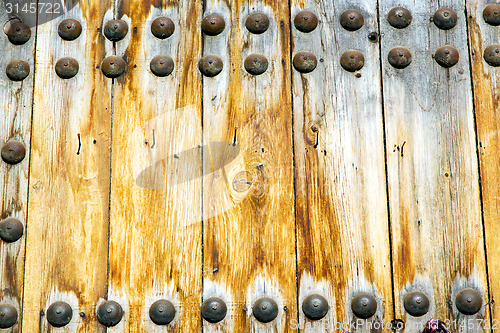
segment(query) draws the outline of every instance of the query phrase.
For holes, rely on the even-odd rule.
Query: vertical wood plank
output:
[[[412,14],[413,20],[408,28],[398,30],[390,26],[386,17],[391,8],[402,5],[396,0],[381,0],[380,5],[380,14],[384,36],[382,42],[383,72],[390,214],[392,228],[396,318],[402,318],[411,333],[422,330],[426,321],[434,317],[446,322],[451,331],[482,332],[482,319],[488,317],[484,302],[488,297],[480,204],[477,160],[465,13],[465,2],[460,0],[430,1],[415,1],[405,4]],[[483,296],[483,308],[475,315],[467,317],[458,311],[455,302],[456,294],[464,288],[473,288]],[[403,303],[407,293],[417,290],[424,292],[430,300],[430,311],[422,317],[413,317],[405,311]],[[430,19],[440,7],[451,7],[458,15],[457,25],[452,30],[439,30]],[[442,68],[432,57],[439,47],[449,44],[458,50],[460,58],[456,65],[448,69]],[[388,62],[388,51],[397,46],[407,47],[413,55],[413,62],[405,69],[395,69]]]
[[[204,36],[204,55],[217,55],[222,59],[224,68],[220,74],[211,78],[203,77],[204,144],[207,149],[204,153],[203,204],[204,224],[204,299],[218,296],[226,302],[228,309],[227,317],[217,325],[204,322],[204,331],[209,332],[285,332],[297,331],[291,326],[296,317],[295,255],[292,132],[290,69],[289,18],[288,2],[276,0],[258,1],[229,1],[207,0],[204,15],[219,14],[225,19],[226,29],[218,36]],[[252,314],[252,306],[261,297],[271,297],[278,305],[278,317],[267,324],[259,323]],[[264,55],[268,61],[268,70],[259,76],[250,75],[244,68],[244,60],[252,53]],[[250,33],[244,25],[248,15],[257,12],[265,14],[270,22],[269,29],[261,34]]]
[[[302,74],[293,69],[294,131],[295,152],[298,255],[299,307],[303,304],[305,298],[312,294],[319,294],[326,298],[330,306],[327,316],[319,321],[311,321],[300,311],[300,326],[304,332],[364,331],[381,330],[392,318],[392,304],[389,235],[386,192],[379,45],[368,40],[368,35],[372,32],[378,33],[377,2],[372,0],[358,1],[317,1],[293,0],[292,5],[292,21],[301,10],[311,11],[319,18],[319,26],[308,34],[293,28],[293,56],[302,51],[312,52],[317,58],[317,67],[312,73]],[[377,300],[377,310],[374,316],[364,322],[354,316],[351,307],[352,299],[360,293],[368,293]],[[340,58],[344,52],[351,49],[359,51],[364,55],[364,67],[356,73],[345,71],[340,64]],[[349,8],[359,10],[364,16],[363,28],[353,32],[345,30],[340,23],[340,15]]]
[[[125,39],[116,43],[116,54],[127,60],[127,72],[115,80],[113,98],[113,140],[109,282],[108,299],[118,301],[124,309],[124,318],[116,327],[110,328],[107,332],[165,332],[168,328],[155,325],[149,318],[149,308],[154,301],[165,298],[174,304],[177,314],[167,331],[186,332],[201,332],[199,309],[201,297],[201,168],[201,78],[197,68],[197,62],[201,54],[201,34],[199,30],[201,15],[201,1],[167,1],[118,0],[115,4],[115,17],[127,21],[130,30]],[[150,69],[150,61],[159,54],[170,55],[176,66],[169,77],[160,78],[153,75]],[[162,41],[151,34],[151,22],[159,16],[169,17],[175,24],[175,33]]]
[[[33,120],[32,158],[30,176],[29,218],[27,232],[26,266],[23,327],[24,332],[45,332],[53,330],[46,319],[47,308],[55,301],[64,301],[72,307],[73,315],[70,323],[58,331],[71,332],[96,332],[103,331],[97,321],[94,312],[98,299],[106,296],[108,241],[107,243],[110,163],[111,82],[103,77],[96,67],[105,54],[104,39],[98,31],[105,13],[110,7],[108,1],[81,2],[61,17],[44,10],[39,12],[39,22],[45,22],[38,27],[38,33]],[[63,41],[58,34],[59,23],[66,18],[76,19],[83,25],[83,31],[80,37],[73,41]],[[63,57],[72,57],[79,62],[79,73],[72,79],[64,80],[57,76],[54,69],[56,62]]]

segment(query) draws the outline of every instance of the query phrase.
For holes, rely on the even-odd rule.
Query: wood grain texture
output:
[[[382,0],[380,4],[380,15],[383,34],[382,50],[388,178],[390,211],[392,229],[396,317],[405,320],[408,332],[419,332],[429,318],[436,318],[447,322],[452,331],[482,332],[480,319],[489,317],[484,305],[479,313],[473,316],[465,316],[459,313],[455,305],[455,298],[458,292],[466,287],[475,289],[488,300],[480,205],[477,159],[465,14],[465,2],[458,0],[436,1],[415,1],[405,4],[414,17],[409,28],[398,30],[388,24],[386,16],[390,9],[401,4],[395,0]],[[402,304],[407,292],[419,290],[427,294],[431,302],[430,311],[424,317],[415,318],[407,314]],[[458,25],[449,31],[438,29],[430,19],[439,7],[452,7],[458,14]],[[433,60],[433,53],[440,47],[447,44],[455,46],[461,55],[457,65],[449,69],[443,68]],[[409,49],[413,55],[413,62],[408,68],[401,70],[393,68],[387,61],[388,53],[395,46],[402,46]]]
[[[108,299],[118,301],[124,309],[125,315],[119,324],[107,332],[201,332],[200,310],[201,296],[201,142],[201,77],[197,68],[197,62],[201,54],[201,1],[162,1],[122,0],[115,2],[115,17],[127,21],[130,31],[125,39],[116,43],[116,54],[127,60],[127,72],[115,80],[113,98],[113,139],[109,284]],[[177,315],[168,328],[154,325],[149,318],[149,306],[158,299],[168,299],[176,306]],[[174,58],[175,70],[169,77],[155,77],[150,70],[150,60],[161,53]],[[175,24],[175,33],[165,41],[158,39],[151,34],[151,21],[160,16],[170,17]]]
[[[314,1],[294,0],[292,7],[292,21],[301,10],[308,10],[316,14],[320,22],[317,29],[310,33],[303,33],[293,27],[293,56],[302,50],[312,52],[318,60],[318,67],[310,74],[302,74],[293,69],[294,130],[296,176],[296,196],[298,252],[299,306],[309,294],[320,294],[328,300],[331,309],[326,317],[318,322],[311,322],[300,310],[300,326],[304,332],[369,331],[380,329],[382,324],[392,320],[392,305],[390,259],[385,173],[379,46],[366,38],[370,32],[378,32],[377,13],[377,1]],[[366,321],[358,323],[351,310],[351,299],[361,292],[369,293],[377,299],[378,307],[375,316]],[[364,67],[357,73],[346,72],[340,65],[340,56],[348,49],[354,49],[363,53],[365,60]],[[358,9],[363,15],[366,23],[359,31],[350,32],[340,26],[340,16],[347,9]]]
[[[42,313],[55,301],[66,301],[73,309],[72,321],[58,332],[97,332],[104,331],[94,316],[97,301],[106,295],[107,269],[110,156],[111,84],[96,67],[105,54],[104,39],[98,31],[105,12],[111,8],[107,1],[94,1],[90,3],[82,2],[61,17],[44,17],[45,11],[40,14],[39,20],[50,20],[38,27],[33,122],[32,158],[30,176],[29,218],[27,232],[26,266],[23,327],[23,332],[47,332],[53,330]],[[81,22],[83,29],[82,35],[74,41],[63,41],[58,34],[58,25],[64,18],[74,18]],[[79,61],[79,74],[71,79],[65,81],[56,75],[54,67],[59,58],[69,56]],[[79,312],[84,312],[86,316],[80,317]]]
[[[204,144],[210,148],[204,155],[203,203],[204,225],[204,299],[216,296],[226,300],[228,313],[223,321],[215,325],[204,322],[204,331],[209,332],[294,332],[292,321],[297,320],[296,309],[294,210],[293,181],[292,128],[290,71],[289,16],[288,2],[279,0],[259,1],[228,1],[208,0],[203,16],[213,13],[221,15],[227,24],[223,33],[217,36],[204,36],[204,55],[218,55],[225,66],[220,74],[212,78],[203,77]],[[278,317],[270,323],[264,324],[258,322],[252,314],[252,307],[257,300],[265,296],[273,298],[278,305]],[[252,53],[262,54],[267,58],[269,65],[266,72],[258,76],[249,75],[244,68],[244,60]],[[255,12],[261,12],[270,19],[270,28],[260,35],[250,33],[245,26],[246,17]]]

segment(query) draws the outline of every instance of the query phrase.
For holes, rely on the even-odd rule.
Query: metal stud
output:
[[[162,299],[157,301],[153,303],[149,311],[149,315],[152,322],[158,325],[166,325],[170,323],[174,319],[176,312],[175,308],[171,302],[167,300]]]
[[[480,294],[476,290],[469,288],[461,290],[457,295],[455,302],[458,310],[462,313],[466,315],[473,315],[477,313],[481,309],[482,305],[482,298]]]
[[[493,26],[499,26],[500,24],[500,4],[491,4],[487,6],[486,7],[483,12],[483,17],[485,21],[485,22]]]
[[[389,24],[395,28],[400,29],[406,28],[407,27],[411,24],[412,20],[412,16],[411,12],[407,9],[403,7],[395,7],[390,10],[387,17]]]
[[[7,163],[12,165],[20,163],[25,157],[26,153],[26,149],[23,143],[17,140],[11,139],[2,147],[1,154],[3,161]]]
[[[430,305],[429,298],[423,293],[419,291],[414,291],[407,294],[404,299],[404,308],[411,316],[415,317],[419,317],[425,315],[429,310]]]
[[[267,297],[263,297],[256,301],[252,308],[252,312],[254,316],[259,322],[266,323],[273,321],[277,317],[278,313],[278,306],[276,302],[272,299]]]
[[[169,18],[167,17],[158,17],[152,22],[151,27],[151,31],[154,36],[160,39],[165,39],[169,37],[174,33],[175,29],[175,25],[173,21]]]
[[[398,69],[403,69],[407,67],[411,64],[412,60],[412,55],[410,51],[406,48],[402,47],[396,47],[392,49],[391,49],[388,55],[388,60],[390,64],[394,67]]]
[[[445,68],[449,68],[452,67],[458,63],[459,59],[459,54],[458,50],[454,47],[450,45],[446,45],[441,47],[436,51],[436,52],[434,56],[435,59],[438,64]]]
[[[18,219],[14,218],[8,218],[0,222],[0,238],[4,241],[8,243],[16,242],[18,240],[22,237],[24,230],[23,224]]]
[[[57,327],[62,327],[66,325],[71,321],[73,313],[72,309],[70,305],[62,301],[58,301],[50,305],[48,309],[46,314],[47,320],[52,326]]]
[[[121,76],[125,71],[126,66],[126,62],[120,57],[116,56],[110,56],[106,58],[105,58],[102,63],[101,65],[101,69],[104,75],[109,78],[115,78]]]
[[[340,23],[343,28],[349,31],[355,31],[361,28],[364,24],[364,18],[361,12],[357,10],[353,9],[349,9],[342,13],[341,17],[340,18]]]
[[[18,315],[18,313],[15,307],[9,304],[0,304],[0,329],[4,329],[9,328],[13,326],[17,323]]]
[[[219,15],[215,14],[210,14],[205,17],[202,21],[201,25],[202,31],[206,34],[210,36],[215,36],[219,34],[224,30],[225,26],[225,22],[223,18]]]
[[[244,66],[247,72],[252,75],[260,75],[264,73],[268,68],[268,61],[266,57],[260,54],[251,54],[246,58],[244,62]]]
[[[201,313],[203,318],[207,321],[211,323],[216,323],[222,321],[225,317],[227,313],[227,307],[224,301],[219,298],[213,297],[204,301],[201,308]]]
[[[59,24],[58,29],[58,33],[61,38],[68,41],[71,41],[76,39],[81,35],[82,31],[82,26],[80,22],[74,19],[65,19]]]
[[[7,35],[9,40],[12,44],[19,45],[25,44],[30,39],[31,35],[31,31],[30,27],[26,24],[22,22],[18,21],[11,21],[8,28],[6,32]]]
[[[114,42],[122,40],[127,35],[128,31],[128,27],[127,23],[123,20],[110,20],[105,24],[104,29],[104,34],[109,40]]]
[[[451,29],[456,26],[458,18],[457,13],[451,8],[447,7],[443,7],[439,9],[438,9],[433,16],[433,21],[436,26],[440,29],[444,30],[448,30]]]
[[[311,31],[315,30],[318,24],[318,19],[316,15],[312,12],[310,11],[301,11],[295,16],[294,23],[295,27],[300,31],[306,33],[313,32]]]
[[[17,59],[10,62],[9,63],[6,68],[6,73],[8,78],[13,81],[21,81],[25,79],[29,74],[30,73],[30,69],[29,65],[26,61],[18,59]]]
[[[173,60],[170,56],[166,55],[159,55],[155,57],[154,57],[151,62],[150,64],[150,68],[153,74],[159,77],[165,77],[171,74],[174,68],[174,64]]]
[[[293,65],[296,70],[302,73],[307,73],[311,72],[316,68],[317,64],[317,59],[313,53],[305,51],[301,51],[296,54],[293,59]]]
[[[496,44],[489,46],[485,49],[484,54],[484,58],[487,63],[491,66],[498,67],[500,66],[500,44]]]
[[[265,14],[261,13],[254,13],[250,15],[246,18],[245,24],[246,28],[251,32],[255,34],[261,34],[263,33],[269,28],[270,22],[268,18]]]
[[[369,294],[363,293],[358,295],[353,299],[351,303],[351,307],[353,314],[359,318],[363,319],[367,319],[371,317],[376,313],[377,307],[377,303],[374,297]]]
[[[217,75],[222,71],[223,67],[223,63],[220,57],[219,57],[215,55],[206,55],[199,60],[199,64],[198,65],[200,72],[204,75],[208,77],[213,77]]]
[[[97,309],[97,318],[100,323],[107,327],[116,326],[121,320],[123,316],[123,311],[121,306],[115,301],[106,301],[101,303]]]
[[[340,61],[342,67],[346,70],[350,72],[354,72],[360,70],[364,65],[364,60],[365,60],[363,55],[360,51],[354,50],[346,50],[342,55]]]
[[[64,79],[69,79],[73,77],[78,73],[79,69],[79,65],[77,60],[73,58],[69,57],[65,57],[58,60],[55,66],[55,70],[58,76]]]
[[[322,296],[317,294],[313,294],[305,298],[302,305],[302,310],[307,318],[311,320],[319,320],[326,316],[329,309],[328,301]]]

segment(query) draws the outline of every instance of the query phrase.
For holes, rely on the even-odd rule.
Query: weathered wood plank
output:
[[[172,2],[133,0],[120,0],[115,3],[115,18],[127,21],[130,30],[125,39],[116,43],[117,55],[126,58],[127,73],[115,80],[113,98],[114,102],[110,250],[110,266],[108,299],[118,301],[124,309],[125,315],[121,322],[108,332],[164,332],[167,328],[155,325],[149,318],[149,310],[152,303],[159,299],[167,299],[174,304],[177,314],[168,330],[179,332],[201,332],[201,324],[199,308],[201,299],[201,146],[201,78],[197,68],[197,62],[201,55],[201,34],[199,29],[202,9],[201,1],[186,1]],[[176,66],[169,77],[160,78],[153,75],[150,69],[150,61],[159,54],[169,55]],[[151,30],[151,22],[159,16],[169,17],[175,23],[175,32],[171,37],[161,40],[153,36]]]
[[[95,332],[104,331],[95,316],[95,307],[99,299],[106,296],[107,277],[108,225],[110,162],[111,83],[95,68],[105,56],[105,39],[98,31],[105,13],[111,5],[104,1],[82,2],[59,18],[46,11],[39,12],[39,21],[51,20],[38,26],[33,121],[32,160],[30,169],[29,216],[27,232],[26,267],[23,327],[24,332],[46,332],[52,330],[45,315],[49,306],[56,301],[64,301],[72,307],[73,315],[70,323],[58,331],[71,332]],[[84,27],[80,37],[73,41],[65,41],[58,36],[58,24],[65,18],[77,19]],[[57,76],[54,69],[57,61],[63,57],[72,57],[79,62],[79,73],[72,79],[64,80]]]
[[[375,330],[392,319],[392,305],[389,237],[386,193],[379,46],[366,38],[372,31],[378,34],[377,11],[377,1],[315,1],[293,0],[292,5],[292,20],[303,10],[311,11],[319,18],[319,26],[308,34],[292,28],[294,40],[293,56],[302,51],[312,52],[318,60],[316,70],[304,75],[293,69],[294,133],[295,150],[299,293],[299,307],[303,304],[305,298],[311,294],[319,294],[326,298],[330,306],[327,316],[319,321],[311,321],[300,311],[300,326],[306,332],[361,331]],[[361,325],[356,325],[357,319],[351,309],[351,301],[358,293],[367,293],[375,297],[377,304],[377,313]],[[345,71],[340,64],[341,54],[350,49],[359,50],[365,57],[364,67],[356,73]],[[340,25],[340,15],[349,8],[358,10],[364,15],[364,26],[356,31],[348,31]]]
[[[389,25],[386,15],[394,7],[402,4],[396,0],[382,0],[380,4],[380,14],[383,34],[382,49],[389,196],[393,249],[396,318],[402,318],[409,332],[419,332],[430,317],[445,321],[452,331],[481,332],[481,319],[489,317],[484,305],[475,316],[466,316],[459,313],[455,301],[458,292],[465,288],[475,288],[486,300],[488,296],[486,279],[479,192],[478,171],[465,15],[465,2],[460,0],[432,1],[416,1],[406,4],[414,19],[408,28],[396,29]],[[430,300],[430,311],[422,317],[414,317],[408,314],[403,305],[405,295],[414,290],[424,292]],[[458,24],[450,30],[440,30],[430,19],[440,7],[451,7],[458,15]],[[406,69],[396,69],[388,63],[388,52],[397,45],[408,48],[413,55],[413,62]],[[448,69],[441,67],[432,57],[439,47],[449,44],[458,50],[460,58],[456,65]]]

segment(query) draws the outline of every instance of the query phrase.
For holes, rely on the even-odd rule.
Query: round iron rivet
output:
[[[66,325],[71,321],[73,313],[72,309],[69,304],[59,301],[50,305],[47,311],[47,320],[52,326],[57,327],[62,327]]]
[[[259,322],[266,323],[273,321],[277,317],[278,313],[278,306],[276,302],[272,299],[267,297],[262,297],[264,298],[258,299],[252,308],[252,311],[254,316]]]
[[[15,307],[9,304],[0,304],[0,329],[4,329],[9,328],[15,325],[17,321],[18,317],[18,313]]]
[[[109,56],[102,61],[101,65],[101,69],[104,75],[109,78],[115,78],[121,76],[125,71],[126,64],[124,60],[121,58],[117,56]]]
[[[97,318],[100,323],[107,327],[111,327],[117,325],[121,320],[123,316],[123,311],[121,306],[115,301],[105,301],[98,306],[97,313]]]
[[[6,73],[8,78],[13,81],[21,81],[25,79],[29,74],[30,73],[30,69],[29,65],[26,61],[18,59],[12,61],[7,65],[6,69]]]
[[[73,77],[77,74],[79,70],[79,66],[78,61],[73,58],[69,57],[65,57],[58,60],[55,66],[55,70],[58,76],[62,78],[63,79],[69,79]]]
[[[74,19],[65,19],[59,24],[58,29],[58,33],[61,38],[68,41],[71,41],[76,39],[81,35],[82,31],[82,27],[80,22]]]
[[[174,319],[176,312],[175,308],[171,302],[167,300],[162,300],[157,301],[153,303],[149,311],[149,315],[152,322],[158,325],[166,325],[170,323]]]
[[[246,28],[252,33],[257,34],[261,34],[263,33],[269,28],[270,22],[268,18],[265,14],[261,13],[254,13],[250,15],[246,18],[245,24]]]
[[[0,238],[4,241],[8,243],[16,242],[18,240],[22,237],[24,230],[23,225],[18,219],[14,218],[8,218],[0,222]]]
[[[308,11],[301,11],[295,16],[294,23],[296,29],[302,32],[307,33],[311,32],[316,29],[316,28],[318,24],[318,19],[316,15],[312,12]]]
[[[215,36],[219,34],[224,30],[225,26],[225,22],[223,18],[219,15],[215,14],[210,14],[203,19],[201,25],[202,31],[206,34],[210,36]]]
[[[476,290],[469,288],[464,289],[458,293],[455,300],[457,309],[462,313],[466,315],[473,315],[477,313],[481,309],[482,305],[482,298],[480,294]]]
[[[388,60],[390,64],[394,67],[398,69],[403,69],[407,67],[411,64],[412,60],[412,55],[410,51],[406,48],[402,47],[396,47],[392,49],[391,49],[388,55]]]
[[[459,54],[458,50],[454,47],[450,45],[446,45],[441,47],[436,51],[436,52],[434,56],[435,59],[438,64],[445,68],[449,68],[452,67],[458,63],[459,59]]]
[[[342,13],[341,17],[340,18],[340,23],[343,28],[349,31],[355,31],[361,28],[364,24],[364,18],[361,12],[357,10],[353,9],[349,9]]]
[[[198,66],[201,73],[206,76],[209,77],[213,77],[217,75],[222,71],[223,67],[223,63],[220,57],[219,57],[215,55],[206,55],[200,59]]]
[[[174,64],[173,60],[170,56],[166,55],[159,55],[155,57],[154,57],[151,62],[150,64],[150,68],[153,74],[159,77],[165,77],[171,74],[174,68]]]
[[[227,313],[227,307],[224,301],[219,298],[213,297],[204,301],[201,308],[201,314],[203,318],[207,321],[211,323],[215,323],[219,322],[224,319]]]
[[[26,153],[26,149],[24,145],[20,141],[11,139],[2,147],[1,154],[3,161],[7,163],[12,165],[20,163],[25,157]]]
[[[411,12],[407,9],[403,7],[394,7],[396,8],[391,9],[388,14],[387,19],[390,25],[394,27],[394,28],[401,29],[408,27],[411,23],[412,21],[412,17]]]
[[[363,319],[367,319],[371,317],[376,313],[377,307],[377,303],[374,296],[364,293],[358,295],[352,300],[351,307],[353,314],[359,318]]]
[[[500,66],[500,44],[495,44],[486,48],[484,52],[484,58],[487,63],[491,66],[498,67]]]
[[[105,24],[104,29],[104,34],[109,40],[114,42],[122,40],[127,35],[128,31],[128,27],[127,23],[123,20],[110,20]]]
[[[346,70],[350,72],[354,72],[360,70],[364,65],[364,57],[362,53],[356,50],[346,50],[342,55],[340,61],[342,67]]]
[[[433,21],[436,26],[440,29],[444,30],[448,30],[451,29],[456,26],[458,18],[457,13],[451,8],[447,7],[443,7],[443,8],[438,9],[433,16]]]
[[[293,59],[293,65],[296,70],[302,73],[309,73],[313,71],[316,67],[317,65],[317,60],[314,54],[310,52],[302,51],[296,54]]]
[[[268,61],[265,56],[264,56],[260,54],[251,54],[246,58],[244,62],[244,66],[247,72],[252,75],[260,75],[264,73],[268,68]]]
[[[430,303],[428,297],[423,293],[419,291],[414,291],[407,294],[404,299],[404,308],[411,316],[415,317],[419,317],[425,315],[429,311]]]
[[[328,301],[322,296],[317,294],[313,294],[305,298],[302,305],[302,310],[307,318],[311,320],[319,320],[326,316],[329,309]]]
[[[6,33],[10,42],[15,45],[21,45],[26,43],[30,39],[31,35],[31,31],[30,27],[26,24],[22,22],[18,21],[11,21],[8,29]]]
[[[169,37],[174,33],[175,29],[175,25],[173,21],[169,18],[167,17],[158,17],[152,22],[151,27],[151,31],[154,36],[160,39],[165,39]]]
[[[493,4],[486,6],[486,7],[483,12],[483,17],[486,23],[487,23],[493,26],[499,26],[500,24],[500,4]]]

